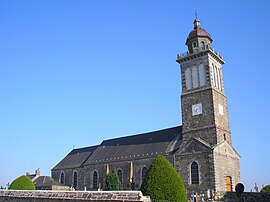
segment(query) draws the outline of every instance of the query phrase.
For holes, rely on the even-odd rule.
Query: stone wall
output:
[[[52,173],[52,177],[55,181],[59,181],[60,175],[63,171],[65,175],[65,185],[71,187],[72,187],[73,183],[73,172],[77,170],[78,176],[78,186],[75,190],[83,190],[94,191],[93,186],[93,174],[96,170],[98,174],[98,180],[99,188],[103,190],[105,189],[106,169],[107,165],[109,165],[109,169],[110,171],[114,169],[117,172],[120,168],[123,173],[123,179],[122,190],[130,190],[131,188],[130,182],[131,182],[130,175],[131,177],[130,171],[130,167],[131,161],[120,161],[118,162],[114,162],[109,164],[105,164],[101,163],[99,164],[87,165],[80,168],[73,169],[53,170]],[[142,177],[141,179],[142,171],[143,167],[149,168],[152,162],[156,158],[148,158],[144,159],[137,159],[132,161],[133,167],[133,178],[135,185],[135,190],[139,190],[142,182]],[[167,160],[174,166],[173,157],[171,156],[166,156]]]
[[[0,202],[8,201],[25,202],[62,202],[67,201],[74,202],[78,202],[82,201],[85,202],[89,201],[94,202],[101,202],[112,201],[116,202],[118,201],[125,202],[123,201],[132,202],[150,202],[150,199],[148,197],[144,197],[140,191],[120,191],[100,192],[72,191],[68,192],[62,191],[29,191],[7,190],[0,190]]]
[[[216,201],[223,202],[269,202],[270,200],[270,193],[263,193],[249,192],[245,192],[240,196],[235,192],[230,192],[226,193],[220,193],[216,194],[215,199]]]
[[[178,155],[174,158],[176,158],[176,163],[175,168],[177,171],[181,176],[186,188],[187,194],[187,196],[191,196],[192,191],[196,192],[201,193],[199,192],[203,190],[205,191],[210,189],[214,189],[214,181],[211,179],[213,171],[213,166],[212,157],[211,153],[206,152],[204,152],[199,153],[194,153],[182,155]],[[191,173],[190,175],[191,170],[190,169],[192,162],[196,162],[198,164],[199,168],[199,184],[192,184],[191,181]]]
[[[32,191],[5,190],[0,190],[0,202],[13,202],[11,201],[21,202],[81,202],[115,202],[119,201],[124,202],[151,202],[150,198],[143,196],[140,191],[112,191],[108,192],[102,191],[98,192],[98,191],[93,192],[85,191]],[[270,201],[270,193],[245,192],[240,196],[235,192],[220,192],[215,194],[214,201],[221,202],[266,202]]]
[[[235,154],[233,154],[233,150],[232,149],[225,141],[222,145],[219,145],[219,147],[215,148],[214,153],[214,161],[215,173],[214,171],[215,177],[215,186],[216,184],[215,190],[220,191],[227,191],[226,188],[226,176],[231,177],[232,181],[232,188],[233,192],[235,187],[237,183],[241,182],[240,175],[240,161],[239,157]]]

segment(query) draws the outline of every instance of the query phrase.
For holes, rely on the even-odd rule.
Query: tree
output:
[[[107,174],[106,179],[105,190],[111,191],[114,190],[121,190],[122,188],[121,183],[116,172],[113,170],[111,171],[110,171],[108,175]]]
[[[15,179],[11,184],[8,189],[15,190],[34,190],[36,189],[34,184],[30,178],[24,175],[22,176],[21,176]]]
[[[261,191],[262,192],[266,192],[270,193],[270,185],[268,185],[264,187],[263,188]]]
[[[141,190],[144,195],[150,196],[151,200],[156,200],[186,202],[186,194],[184,185],[180,175],[177,172],[168,161],[164,156],[158,156],[152,163],[147,173],[141,186]]]

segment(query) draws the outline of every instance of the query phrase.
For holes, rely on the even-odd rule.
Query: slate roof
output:
[[[158,155],[167,155],[172,153],[176,151],[179,147],[181,143],[182,137],[182,127],[180,126],[170,128],[152,132],[136,135],[112,139],[103,141],[99,147],[94,151],[84,164],[85,165],[95,164],[100,163],[107,163],[127,160],[131,160],[147,158],[153,158]]]
[[[77,149],[73,149],[69,154],[56,165],[52,170],[66,169],[71,168],[76,168],[81,166],[89,157],[95,150],[98,146],[89,146],[91,147],[86,147]]]
[[[35,176],[36,178],[36,174],[27,174],[25,175],[31,179],[32,180]]]
[[[107,163],[121,161],[140,159],[149,158],[154,158],[158,155],[166,155],[174,153],[180,146],[182,139],[182,126],[173,127],[165,129],[141,134],[105,140],[99,145],[88,147],[81,148],[77,149],[73,149],[68,155],[55,166],[52,170],[57,170],[82,167],[80,166],[84,165],[88,165],[100,163]]]
[[[39,176],[34,182],[34,184],[36,188],[43,187],[50,187],[54,185],[60,186],[64,186],[64,185],[52,179],[52,177],[48,176]]]

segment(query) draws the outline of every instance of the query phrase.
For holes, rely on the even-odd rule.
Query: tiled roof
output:
[[[208,37],[210,40],[211,38],[210,34],[203,29],[199,28],[201,29],[195,29],[190,32],[188,36],[188,39],[195,37]]]
[[[71,168],[75,168],[80,167],[95,150],[98,146],[92,146],[90,147],[86,147],[77,149],[73,149],[69,154],[56,165],[52,170],[66,169]]]
[[[167,155],[174,152],[180,146],[182,138],[182,129],[181,125],[176,127],[170,128],[152,132],[136,135],[119,138],[112,139],[103,141],[101,145],[97,148],[84,164],[85,165],[101,163],[106,163],[127,160],[132,160],[146,158],[153,158],[159,155]]]

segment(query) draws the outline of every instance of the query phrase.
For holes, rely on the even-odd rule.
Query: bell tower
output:
[[[181,103],[182,115],[182,127],[183,141],[187,141],[193,137],[201,139],[213,146],[224,140],[226,140],[231,146],[231,136],[229,124],[227,102],[224,90],[223,76],[222,71],[222,65],[225,63],[222,56],[212,48],[212,39],[209,33],[202,29],[199,19],[194,19],[194,27],[187,37],[186,44],[188,48],[188,51],[182,54],[177,55],[177,61],[180,65],[182,85]]]

